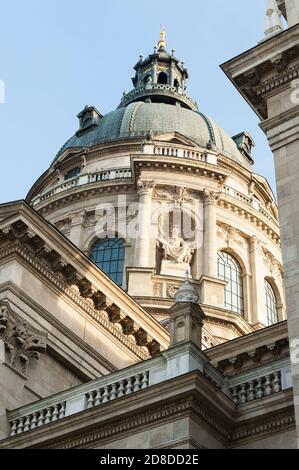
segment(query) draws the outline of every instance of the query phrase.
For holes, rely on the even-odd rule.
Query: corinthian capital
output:
[[[153,191],[155,187],[155,182],[152,180],[139,180],[137,184],[137,189],[139,197],[140,196],[146,194],[152,195]]]
[[[203,200],[205,205],[211,204],[215,205],[220,198],[221,194],[221,193],[208,190],[209,189],[205,189],[203,193]]]

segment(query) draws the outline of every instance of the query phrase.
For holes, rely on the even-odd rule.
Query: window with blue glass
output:
[[[243,283],[242,270],[240,265],[234,257],[228,253],[224,252],[218,252],[218,277],[223,280],[227,282],[225,289],[225,308],[233,312],[243,315],[244,313],[244,306]]]
[[[64,179],[67,180],[68,180],[77,176],[80,174],[80,167],[77,167],[72,169],[66,173]]]
[[[267,316],[268,326],[278,323],[278,313],[276,297],[273,289],[269,282],[265,279],[265,286],[266,302],[266,306]]]
[[[109,276],[115,282],[121,287],[123,282],[123,277],[125,254],[125,243],[123,239],[117,238],[107,238],[97,241],[92,247],[90,256],[91,260]]]

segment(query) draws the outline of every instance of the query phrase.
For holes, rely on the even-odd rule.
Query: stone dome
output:
[[[188,109],[178,105],[163,103],[149,103],[141,101],[136,101],[100,117],[96,125],[85,132],[75,134],[60,150],[55,159],[55,160],[68,148],[92,147],[99,144],[119,139],[123,139],[135,137],[145,137],[150,130],[154,135],[173,132],[177,132],[192,140],[201,147],[206,148],[211,144],[213,149],[226,156],[250,170],[251,165],[245,156],[241,154],[234,140],[211,119],[199,111]]]

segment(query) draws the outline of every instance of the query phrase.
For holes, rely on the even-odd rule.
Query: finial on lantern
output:
[[[162,50],[166,49],[167,44],[166,41],[166,33],[164,25],[161,25],[160,36],[160,41],[159,41],[157,46],[158,48],[158,50]]]

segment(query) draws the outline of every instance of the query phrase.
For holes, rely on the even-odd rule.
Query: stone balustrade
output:
[[[52,397],[40,401],[24,407],[9,414],[10,436],[21,434],[51,423],[76,413],[82,411],[95,407],[124,396],[146,389],[149,385],[149,371],[147,371],[143,364],[126,370],[121,373],[118,372],[109,376],[100,378],[92,382],[61,393]],[[136,370],[133,374],[131,369]],[[118,377],[119,375],[119,379],[113,380]]]
[[[291,369],[288,361],[285,360],[280,363],[276,363],[271,369],[270,372],[268,367],[267,373],[261,371],[266,368],[254,369],[246,374],[238,374],[228,379],[228,388],[232,399],[237,406],[245,405],[244,404],[261,398],[270,396],[281,391],[292,387]]]
[[[281,371],[276,372],[260,377],[230,388],[231,395],[233,400],[236,405],[242,405],[246,403],[260,398],[269,396],[282,390],[281,377]]]
[[[235,402],[236,407],[261,398],[265,398],[292,387],[291,371],[288,358],[274,363],[271,367],[265,366],[225,378],[208,360],[206,355],[199,351],[191,343],[183,343],[173,348],[165,351],[153,358],[125,369],[86,383],[10,412],[7,414],[10,427],[10,436],[18,435],[35,429],[80,412],[96,407],[132,394],[140,392],[150,387],[195,370],[198,370],[220,390]]]
[[[182,148],[166,146],[155,146],[154,154],[156,155],[182,158],[191,159],[199,161],[206,163],[208,162],[208,156],[207,154],[192,150],[187,150]]]
[[[223,193],[228,196],[232,197],[237,200],[242,202],[247,205],[258,211],[266,218],[273,223],[277,225],[277,220],[266,210],[267,209],[262,207],[261,203],[259,201],[252,197],[247,196],[239,191],[238,191],[233,188],[228,186],[224,186],[222,190]]]
[[[10,423],[11,429],[10,436],[12,436],[26,432],[50,423],[56,421],[65,417],[66,402],[62,402],[45,408],[14,420]]]
[[[111,169],[104,171],[92,173],[84,175],[78,176],[68,181],[62,183],[44,194],[36,196],[31,202],[33,207],[40,203],[45,201],[53,196],[57,194],[65,191],[69,189],[72,189],[78,186],[89,184],[97,182],[101,182],[117,180],[124,179],[129,179],[133,176],[130,168],[122,168],[120,169]]]
[[[146,95],[147,91],[150,95],[161,94],[173,97],[174,94],[178,99],[186,104],[194,110],[198,110],[198,106],[196,102],[190,97],[185,94],[183,89],[178,89],[170,85],[166,84],[150,83],[152,84],[147,83],[146,85],[135,88],[129,92],[124,95],[118,108],[128,105],[130,102],[134,101],[140,97]]]

